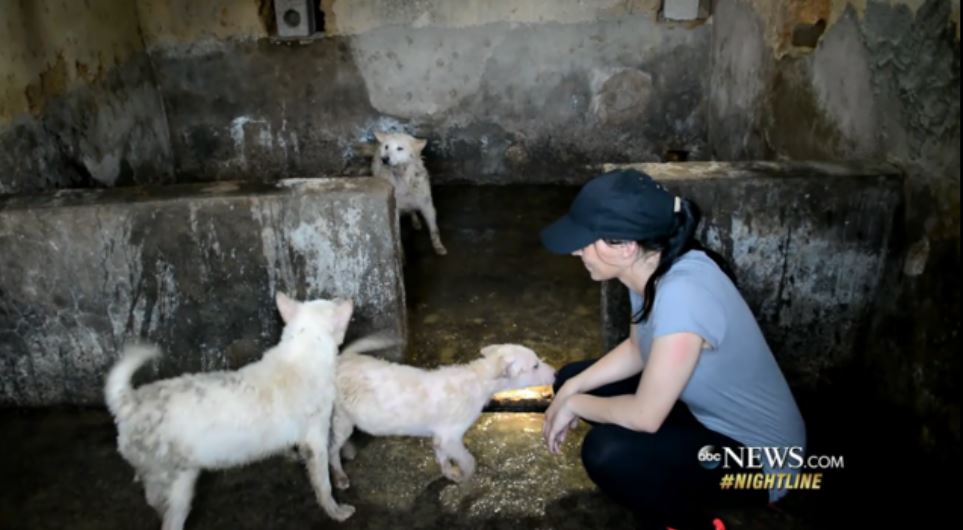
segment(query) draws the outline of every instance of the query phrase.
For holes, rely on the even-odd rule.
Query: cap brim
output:
[[[573,221],[567,214],[541,231],[541,240],[544,246],[550,251],[557,254],[570,254],[575,251],[581,249],[594,242],[597,238],[592,232]]]

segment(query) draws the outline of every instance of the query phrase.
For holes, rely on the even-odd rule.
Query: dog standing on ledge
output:
[[[410,213],[413,227],[417,230],[422,229],[418,217],[419,212],[427,224],[433,248],[438,255],[444,255],[448,252],[442,243],[437,225],[435,208],[433,204],[429,176],[420,155],[426,144],[426,140],[418,139],[403,133],[392,133],[374,132],[379,146],[373,157],[371,167],[372,175],[390,182],[394,186],[396,204],[399,214]]]

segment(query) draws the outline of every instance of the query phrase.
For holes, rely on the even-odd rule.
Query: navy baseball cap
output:
[[[584,185],[575,198],[568,213],[541,231],[541,239],[544,246],[553,253],[569,254],[601,239],[609,239],[638,241],[668,235],[674,228],[674,214],[678,210],[677,197],[648,175],[636,170],[617,170],[597,176]]]

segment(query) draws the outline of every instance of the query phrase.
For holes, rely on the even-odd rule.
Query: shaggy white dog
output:
[[[390,133],[374,132],[379,145],[372,159],[371,170],[373,176],[386,180],[394,186],[396,204],[399,214],[410,213],[414,229],[421,229],[418,217],[419,211],[427,223],[433,248],[438,255],[445,255],[447,251],[440,238],[431,191],[429,176],[421,157],[422,151],[426,144],[426,140],[418,139],[403,133]]]
[[[338,395],[335,404],[329,457],[336,487],[343,490],[351,484],[342,467],[340,451],[344,445],[346,459],[354,450],[346,442],[355,427],[371,435],[382,436],[390,435],[432,437],[436,458],[445,477],[457,482],[465,481],[474,474],[475,460],[463,444],[463,435],[475,422],[494,393],[501,391],[550,384],[554,381],[555,369],[539,359],[535,352],[524,346],[512,344],[489,345],[482,349],[480,358],[464,365],[456,365],[427,370],[391,362],[358,353],[364,350],[380,349],[368,343],[352,351],[347,350],[339,357],[337,377]]]
[[[191,374],[132,388],[130,378],[143,363],[160,354],[153,346],[131,346],[110,371],[105,386],[106,402],[118,428],[118,451],[135,469],[138,479],[144,483],[146,501],[163,517],[163,530],[181,529],[189,515],[195,482],[201,470],[225,469],[264,459],[298,445],[307,458],[307,468],[318,501],[329,516],[342,522],[353,514],[354,506],[339,504],[332,498],[327,451],[332,408],[335,396],[335,375],[337,354],[353,310],[351,300],[316,300],[300,303],[279,292],[275,301],[285,324],[280,342],[265,352],[260,360],[238,370]]]

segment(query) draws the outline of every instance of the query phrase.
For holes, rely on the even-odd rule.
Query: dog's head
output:
[[[403,165],[420,158],[422,151],[426,145],[426,140],[418,139],[403,133],[392,133],[374,132],[379,145],[374,156],[379,157],[384,165],[391,166],[398,166]]]
[[[329,334],[338,346],[342,343],[353,312],[353,300],[331,299],[318,299],[302,302],[290,298],[283,291],[276,294],[277,307],[285,324],[285,335],[298,329],[317,329]]]
[[[555,368],[541,360],[534,351],[524,346],[513,344],[496,344],[484,347],[481,351],[482,355],[493,362],[496,368],[497,377],[504,380],[504,389],[518,389],[533,386],[549,385],[554,382],[555,374]]]

